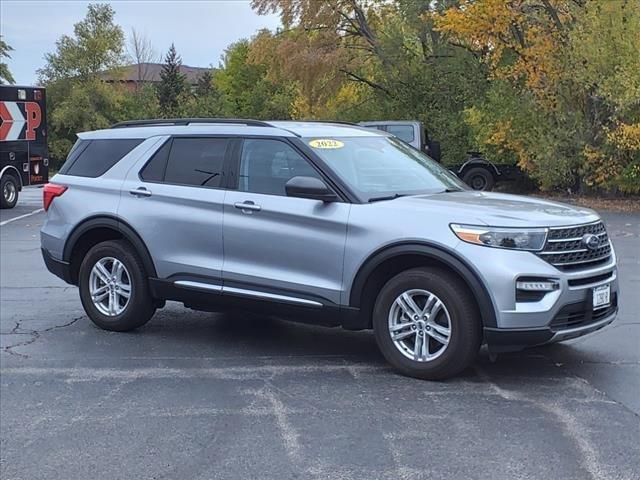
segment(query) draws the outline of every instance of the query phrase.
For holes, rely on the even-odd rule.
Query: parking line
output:
[[[16,221],[33,215],[45,211],[43,210],[45,209],[41,208],[32,212],[13,218],[0,222],[0,226],[3,226],[14,221]]]

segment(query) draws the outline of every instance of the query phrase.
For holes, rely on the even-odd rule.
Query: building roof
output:
[[[116,81],[135,82],[139,80],[138,73],[138,66],[140,66],[141,77],[141,81],[150,82],[159,82],[163,64],[159,63],[143,63],[128,65],[120,68],[117,73],[113,74],[106,72],[100,75],[104,81]],[[180,72],[185,75],[188,83],[195,85],[202,74],[207,71],[211,71],[211,68],[197,67],[193,67],[185,65],[180,65]]]

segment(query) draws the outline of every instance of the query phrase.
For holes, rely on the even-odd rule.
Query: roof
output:
[[[150,82],[160,82],[160,73],[164,65],[160,63],[141,63],[124,66],[118,69],[113,74],[109,72],[105,72],[100,75],[102,79],[108,81],[118,81],[135,82],[139,80],[139,72],[138,68],[140,67],[140,73],[141,81]],[[192,84],[196,84],[201,75],[207,71],[211,71],[212,68],[196,67],[181,65],[180,72],[185,75],[188,83]]]
[[[352,124],[343,123],[307,121],[269,121],[268,123],[276,127],[288,130],[302,137],[316,137],[327,136],[340,137],[357,136],[361,137],[388,136],[386,133]]]
[[[165,135],[197,135],[218,134],[259,136],[302,137],[364,137],[389,136],[384,132],[348,124],[323,122],[283,121],[267,121],[265,126],[250,126],[239,124],[216,124],[213,118],[211,123],[195,123],[188,125],[160,125],[136,126],[121,128],[115,128],[79,133],[78,136],[83,139],[128,138],[146,138]]]

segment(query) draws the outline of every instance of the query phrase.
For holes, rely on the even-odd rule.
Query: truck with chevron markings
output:
[[[0,208],[12,208],[16,205],[19,193],[25,186],[42,184],[47,183],[49,162],[46,132],[46,93],[44,88],[23,86],[4,85],[0,87]]]

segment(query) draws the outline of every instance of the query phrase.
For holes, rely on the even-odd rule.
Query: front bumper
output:
[[[561,271],[532,253],[509,250],[495,249],[461,243],[457,249],[476,266],[478,275],[482,278],[492,299],[496,314],[496,325],[485,325],[485,339],[491,351],[498,352],[519,350],[526,347],[566,340],[591,333],[604,327],[614,320],[618,309],[619,289],[615,253],[612,249],[611,260],[605,264],[583,270]],[[542,299],[535,301],[517,301],[515,283],[521,277],[530,277],[555,280],[560,286],[557,290],[547,293]],[[600,285],[610,285],[611,301],[610,306],[593,311],[592,290]]]
[[[570,328],[554,330],[552,327],[548,327],[533,329],[512,329],[484,328],[484,334],[489,350],[494,353],[517,351],[521,350],[527,347],[544,345],[580,337],[599,330],[608,325],[615,319],[618,310],[616,306],[614,311],[603,318],[596,321]]]

